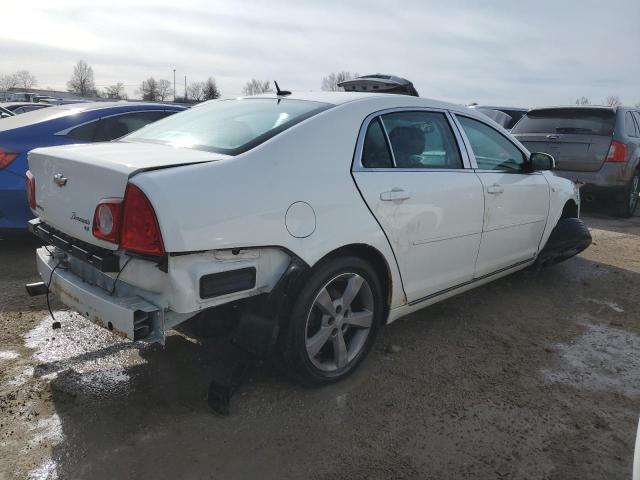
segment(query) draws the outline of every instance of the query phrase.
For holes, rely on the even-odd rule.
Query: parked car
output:
[[[479,105],[470,105],[470,107],[479,111],[498,123],[504,128],[510,132],[516,123],[527,113],[529,109],[521,107],[507,107],[501,106]]]
[[[215,325],[233,306],[239,341],[265,354],[273,349],[294,378],[317,385],[337,380],[352,372],[370,350],[380,326],[426,306],[531,265],[556,262],[572,256],[589,245],[590,234],[579,219],[579,193],[575,184],[550,173],[554,161],[548,154],[532,154],[493,121],[465,107],[412,96],[341,92],[289,95],[269,95],[205,103],[108,144],[36,149],[29,154],[28,190],[31,209],[40,218],[32,220],[30,230],[53,247],[37,249],[37,266],[43,282],[27,288],[33,295],[45,292],[45,284],[66,304],[99,325],[129,339],[164,342],[165,332],[193,316]]]
[[[32,215],[28,207],[24,181],[24,176],[27,169],[27,153],[34,148],[46,146],[107,141],[120,137],[138,129],[149,123],[176,112],[184,110],[183,106],[146,103],[122,102],[114,102],[77,104],[61,106],[51,106],[9,118],[0,121],[0,229],[25,229]]]
[[[51,105],[43,103],[19,102],[6,102],[4,103],[0,103],[0,107],[11,112],[16,115],[48,107]]]
[[[533,109],[527,113],[515,127],[512,132],[527,148],[544,151],[554,156],[556,163],[556,173],[565,178],[584,184],[582,191],[584,198],[588,200],[602,199],[613,202],[615,214],[622,217],[631,217],[637,209],[640,190],[640,109],[623,107],[571,106]]]

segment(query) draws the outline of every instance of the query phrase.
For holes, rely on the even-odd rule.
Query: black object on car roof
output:
[[[338,83],[338,86],[342,87],[347,91],[369,92],[380,93],[390,93],[414,96],[418,97],[419,95],[411,82],[404,78],[392,75],[378,74],[372,74],[359,77]]]

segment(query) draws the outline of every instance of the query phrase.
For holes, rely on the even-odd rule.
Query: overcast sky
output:
[[[249,78],[277,80],[281,87],[291,90],[320,90],[321,78],[329,72],[345,70],[368,74],[377,72],[394,74],[411,79],[422,96],[462,103],[476,102],[529,106],[574,102],[582,94],[597,103],[609,95],[619,95],[625,104],[640,103],[640,0],[476,1],[305,0],[237,1],[171,0],[111,0],[98,7],[88,0],[30,0],[26,2],[3,2],[0,35],[0,74],[26,68],[36,75],[40,87],[64,88],[75,63],[82,58],[93,67],[98,88],[122,81],[133,96],[142,80],[150,76],[172,80],[176,68],[178,95],[182,94],[185,74],[189,82],[214,76],[224,96],[237,96]]]

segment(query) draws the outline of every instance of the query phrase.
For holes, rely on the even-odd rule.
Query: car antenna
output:
[[[277,81],[274,80],[274,83],[276,88],[276,92],[277,96],[284,96],[291,95],[292,92],[290,91],[284,90],[280,90]]]

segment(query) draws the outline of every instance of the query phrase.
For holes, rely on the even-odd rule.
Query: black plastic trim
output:
[[[256,270],[254,266],[245,268],[204,275],[199,279],[199,294],[201,299],[207,299],[238,292],[249,290],[255,287],[256,283]]]
[[[94,246],[76,239],[57,230],[42,222],[37,223],[29,223],[28,227],[29,231],[48,244],[52,245],[92,265],[102,272],[118,272],[120,269],[120,258],[113,252],[107,249]]]

